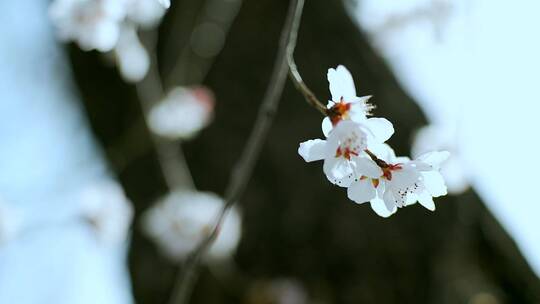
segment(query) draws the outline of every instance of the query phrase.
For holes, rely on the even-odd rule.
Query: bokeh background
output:
[[[433,213],[415,204],[386,219],[375,215],[367,205],[357,205],[348,200],[343,190],[328,183],[319,164],[306,164],[296,152],[300,141],[321,137],[319,113],[310,108],[289,81],[286,85],[275,121],[239,206],[243,228],[238,246],[226,261],[204,263],[190,303],[300,304],[305,303],[540,303],[540,226],[536,219],[539,203],[536,193],[539,165],[536,160],[538,120],[538,72],[537,5],[532,1],[443,0],[377,1],[309,0],[305,5],[295,56],[302,77],[321,100],[329,97],[326,70],[343,63],[351,72],[361,95],[374,95],[375,114],[393,121],[396,132],[389,142],[399,154],[409,155],[419,129],[428,125],[437,130],[426,142],[450,150],[457,161],[450,173],[458,185],[456,192],[436,200],[437,210]],[[169,259],[143,230],[143,213],[170,190],[154,136],[145,123],[143,98],[157,99],[154,91],[125,81],[106,53],[81,50],[76,44],[59,42],[48,16],[49,1],[0,1],[0,68],[0,196],[6,211],[0,210],[0,303],[167,303],[183,262]],[[223,195],[252,127],[272,70],[289,1],[263,0],[174,0],[158,27],[138,32],[144,46],[156,44],[154,63],[166,91],[176,86],[206,86],[216,96],[212,122],[192,139],[173,143],[173,153],[183,153],[197,189]],[[118,182],[135,209],[128,241],[104,245],[94,237],[95,218],[80,216],[80,189],[107,181]],[[127,221],[112,214],[112,224]]]

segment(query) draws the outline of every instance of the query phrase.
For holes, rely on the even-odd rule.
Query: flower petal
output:
[[[298,153],[303,157],[306,162],[310,162],[324,159],[325,155],[326,141],[319,139],[315,139],[313,140],[309,140],[301,143],[298,149]]]
[[[393,135],[394,131],[393,126],[391,122],[384,118],[368,118],[364,123],[373,135],[376,142],[381,143],[386,141]]]
[[[330,132],[333,128],[333,126],[329,117],[325,117],[322,122],[322,130],[325,137],[328,137]]]
[[[349,186],[353,179],[353,169],[351,163],[347,160],[341,157],[338,158],[332,157],[330,158],[326,158],[324,162],[323,169],[324,172],[330,182],[339,186],[345,187]]]
[[[433,197],[437,197],[442,196],[447,194],[447,188],[444,180],[441,174],[437,171],[429,171],[427,172],[422,172],[423,181],[424,185],[427,190]]]
[[[353,182],[347,191],[348,198],[359,204],[367,202],[375,198],[376,196],[376,191],[370,179],[364,179]]]
[[[431,196],[427,191],[424,191],[418,195],[418,202],[427,209],[431,211],[434,211],[435,209],[435,205],[433,200]]]
[[[374,210],[377,215],[387,218],[393,214],[397,211],[397,209],[394,205],[389,211],[388,207],[383,200],[378,197],[370,201],[371,208]]]
[[[340,65],[335,69],[329,69],[327,75],[330,90],[333,101],[337,102],[341,101],[342,96],[346,101],[356,97],[356,91],[353,80],[352,76],[348,70],[344,66]]]
[[[421,155],[416,159],[423,162],[424,162],[432,166],[437,169],[441,166],[440,165],[450,157],[450,153],[447,151],[433,151],[431,152],[425,153]]]
[[[352,101],[351,102],[351,106],[349,112],[349,116],[350,120],[357,122],[364,122],[367,118],[369,108],[367,103],[371,96],[365,96],[361,97],[354,97]]]
[[[369,158],[365,157],[356,157],[358,158],[354,158],[354,160],[356,164],[356,170],[359,175],[366,176],[372,178],[378,178],[382,176],[383,175],[383,171],[382,170],[374,161]]]

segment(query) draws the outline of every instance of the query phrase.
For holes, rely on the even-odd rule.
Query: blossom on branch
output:
[[[120,26],[126,15],[125,4],[125,0],[54,0],[49,7],[49,13],[51,20],[55,25],[57,29],[58,35],[62,40],[76,42],[80,48],[86,51],[94,49],[103,52],[111,51],[116,46],[120,33]]]
[[[147,51],[139,40],[137,30],[141,28],[151,28],[158,24],[166,11],[165,2],[157,0],[54,0],[49,7],[50,19],[55,26],[59,37],[65,41],[73,41],[82,49],[86,51],[96,50],[100,52],[114,52],[121,76],[128,82],[137,82],[143,79],[148,70],[149,58]]]
[[[213,193],[205,192],[178,190],[167,195],[144,214],[143,219],[144,228],[148,235],[155,240],[166,255],[174,260],[180,260],[185,258],[212,232],[216,219],[224,204],[223,200]],[[210,247],[208,258],[212,260],[219,260],[229,257],[235,250],[241,235],[241,219],[238,211],[233,206],[226,215],[222,225],[219,229],[217,238]]]
[[[117,244],[126,241],[133,216],[133,208],[130,202],[125,195],[123,190],[118,183],[111,181],[99,181],[84,187],[80,194],[80,208],[82,217],[90,224],[100,241],[111,244]]]
[[[429,210],[436,209],[432,198],[447,194],[446,185],[439,171],[441,165],[449,156],[448,152],[431,152],[421,155],[414,160],[404,157],[396,157],[391,147],[385,143],[394,133],[393,124],[384,118],[367,118],[368,114],[373,107],[367,103],[370,96],[358,97],[352,76],[343,65],[327,71],[332,98],[327,105],[326,116],[323,120],[322,126],[323,132],[327,139],[316,139],[302,142],[297,152],[308,162],[324,160],[323,171],[331,183],[347,188],[347,194],[350,199],[360,204],[370,202],[372,209],[380,216],[387,217],[396,212],[398,208],[410,205],[418,202]]]
[[[370,202],[372,209],[381,216],[386,217],[396,212],[398,208],[413,204],[418,201],[423,206],[432,211],[436,209],[432,198],[444,195],[446,194],[446,187],[442,178],[438,171],[442,162],[449,156],[448,152],[431,152],[421,156],[415,160],[411,160],[406,157],[396,157],[393,151],[388,145],[384,145],[381,150],[386,150],[385,156],[377,157],[377,161],[370,160],[371,164],[380,167],[380,173],[378,177],[362,175],[357,176],[354,181],[348,189],[348,197],[357,203],[361,204],[366,202]]]
[[[214,103],[214,97],[211,91],[203,87],[188,88],[184,87],[176,87],[166,95],[164,99],[154,106],[149,113],[149,127],[155,133],[161,136],[171,139],[190,139],[211,122],[212,118]]]

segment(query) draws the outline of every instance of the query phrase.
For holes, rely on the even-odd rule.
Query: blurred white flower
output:
[[[18,234],[22,227],[22,222],[21,215],[17,211],[4,201],[0,198],[0,246],[14,238]]]
[[[444,178],[448,188],[448,192],[452,194],[461,194],[469,188],[469,180],[465,166],[457,147],[456,132],[452,129],[453,128],[435,125],[428,125],[418,130],[414,138],[412,146],[412,155],[415,157],[432,150],[447,150],[452,153],[452,157],[442,164],[440,171]]]
[[[196,88],[191,88],[177,87],[168,93],[165,98],[153,107],[149,114],[149,126],[152,131],[158,135],[172,139],[188,139],[192,137],[203,128],[207,126],[210,122],[213,114],[214,98],[212,93],[208,89],[200,87]]]
[[[161,20],[168,6],[165,6],[166,3],[162,3],[162,1],[150,0],[130,0],[127,10],[127,16],[129,20],[135,23],[140,26],[147,28],[152,27],[158,24]]]
[[[131,204],[125,195],[123,190],[120,185],[112,181],[102,181],[86,186],[81,192],[81,212],[83,217],[91,224],[100,240],[106,243],[119,243],[125,241],[127,238],[130,226],[133,216],[133,209]]]
[[[146,75],[150,66],[150,60],[149,55],[139,39],[135,28],[130,25],[124,25],[122,28],[121,34],[117,45],[114,51],[118,68],[122,77],[129,82],[137,82],[143,79]]]
[[[173,260],[180,260],[184,258],[206,237],[211,233],[218,215],[224,205],[224,201],[216,195],[208,192],[184,191],[179,190],[168,194],[144,214],[143,222],[144,228],[148,235],[155,240],[165,254]],[[220,229],[217,237],[209,250],[207,258],[214,260],[219,260],[229,257],[236,248],[241,236],[241,219],[237,210],[233,207],[226,216]]]
[[[158,0],[158,1],[163,7],[168,8],[170,7],[170,0]]]
[[[49,7],[49,13],[51,20],[57,29],[59,38],[68,41],[74,41],[84,50],[91,50],[95,49],[104,52],[112,50],[116,45],[120,32],[120,26],[126,14],[126,5],[125,0],[54,0]]]

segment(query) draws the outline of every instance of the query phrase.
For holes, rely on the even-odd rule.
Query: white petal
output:
[[[447,151],[434,151],[432,152],[424,153],[417,158],[417,160],[422,161],[434,167],[435,168],[439,168],[442,163],[450,157],[450,153]]]
[[[383,200],[379,198],[376,198],[370,201],[371,208],[375,211],[375,213],[380,216],[386,218],[388,217],[395,213],[398,209],[394,205],[390,211],[387,206]]]
[[[396,162],[395,161],[395,153],[391,147],[387,144],[383,143],[371,143],[369,147],[369,150],[373,153],[379,158],[389,163],[398,163]]]
[[[300,143],[298,150],[298,153],[303,157],[306,162],[310,162],[324,159],[325,154],[326,142],[325,140],[317,139],[313,139],[315,140],[310,140]]]
[[[150,64],[150,59],[148,54],[138,37],[134,27],[128,26],[124,26],[123,28],[115,50],[118,66],[121,74],[124,79],[129,82],[137,82],[143,79],[147,74]]]
[[[327,177],[330,182],[337,185],[345,187],[349,186],[353,178],[353,170],[350,162],[345,159],[341,157],[338,158],[332,157],[330,158],[326,158],[323,166],[323,170]]]
[[[375,198],[376,196],[376,191],[370,179],[363,179],[352,183],[350,187],[347,190],[348,198],[359,204],[367,202]]]
[[[322,122],[322,130],[325,137],[328,137],[330,132],[333,128],[333,126],[329,117],[325,117]]]
[[[361,97],[354,97],[349,111],[349,117],[352,121],[359,122],[364,122],[367,118],[368,111],[367,102],[371,97],[372,96],[365,96]]]
[[[356,91],[353,80],[352,76],[348,70],[344,66],[340,65],[335,69],[329,69],[327,75],[329,83],[330,93],[331,91],[332,101],[339,102],[342,97],[346,100],[350,100],[356,96]]]
[[[418,195],[418,202],[427,209],[431,211],[434,211],[435,209],[435,204],[430,194],[425,191]]]
[[[388,184],[394,189],[406,189],[410,188],[422,178],[418,170],[410,165],[411,164],[405,163],[407,164],[402,165],[402,169],[393,171],[392,174],[392,179]]]
[[[372,178],[378,178],[382,176],[383,172],[381,168],[372,160],[366,157],[356,157],[358,158],[354,158],[354,160],[356,164],[357,173],[360,175],[366,176]]]
[[[427,190],[433,197],[437,197],[442,196],[447,194],[447,189],[444,180],[442,176],[439,172],[435,171],[431,171],[427,172],[422,172],[423,180],[424,185]]]
[[[384,118],[368,118],[364,123],[374,136],[376,142],[381,143],[386,141],[393,135],[394,131],[393,126],[391,122]]]
[[[170,0],[158,0],[159,3],[165,8],[169,8],[170,6]]]
[[[405,202],[400,200],[399,202],[396,197],[391,190],[392,189],[387,189],[384,194],[383,196],[383,200],[386,207],[388,211],[392,211],[393,210],[399,206],[403,206]]]

